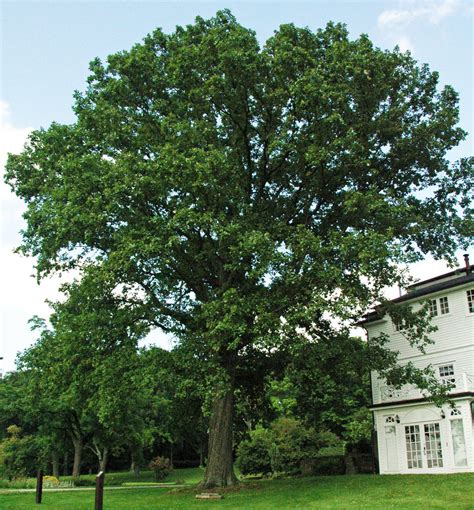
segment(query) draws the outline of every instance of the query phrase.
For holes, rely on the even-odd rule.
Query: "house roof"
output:
[[[472,282],[474,282],[474,265],[470,265],[470,272],[467,272],[465,267],[427,280],[421,281],[407,288],[410,290],[405,294],[390,301],[393,303],[400,303],[441,291],[446,290]],[[383,317],[379,311],[376,310],[365,315],[362,321],[359,322],[360,325],[369,323],[380,319]],[[455,275],[459,275],[459,277],[443,281],[444,279]],[[428,283],[434,283],[431,285],[417,289],[418,286],[427,284]]]
[[[407,287],[409,289],[415,289],[421,285],[425,285],[425,284],[438,281],[449,277],[458,275],[461,276],[466,272],[466,267],[461,267],[463,268],[458,268],[450,272],[425,280],[417,282]],[[473,273],[474,271],[474,265],[470,265],[470,272]]]

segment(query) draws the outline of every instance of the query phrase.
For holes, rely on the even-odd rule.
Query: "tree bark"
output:
[[[107,464],[108,456],[108,449],[105,447],[104,447],[100,457],[99,458],[99,472],[101,471],[105,473]]]
[[[233,383],[225,395],[215,400],[213,404],[209,432],[209,443],[208,460],[206,468],[204,480],[200,485],[204,488],[224,487],[235,485],[238,481],[233,469],[233,416],[234,406]]]
[[[199,466],[200,468],[204,467],[204,446],[202,442],[200,443],[199,454]]]
[[[134,474],[135,476],[139,476],[140,472],[141,463],[143,459],[143,456],[141,447],[132,447],[130,452],[131,458],[131,465],[130,469]]]
[[[59,455],[57,451],[53,450],[51,454],[52,466],[52,475],[57,478],[59,478]]]
[[[139,463],[133,460],[132,460],[131,464],[131,468],[130,469],[134,474],[134,475],[138,477],[140,474],[140,467]]]
[[[82,453],[83,445],[82,438],[74,437],[73,436],[72,440],[74,447],[74,458],[72,474],[73,477],[79,477],[80,475],[80,470]]]
[[[64,476],[68,476],[68,463],[69,457],[67,449],[64,454],[63,475]]]

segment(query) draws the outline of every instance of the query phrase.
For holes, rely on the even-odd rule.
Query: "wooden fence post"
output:
[[[43,479],[43,472],[40,468],[37,472],[36,491],[36,498],[35,500],[36,504],[41,504],[42,500]]]
[[[104,481],[105,475],[103,471],[100,471],[96,478],[95,502],[95,510],[103,510],[103,499],[104,485]]]

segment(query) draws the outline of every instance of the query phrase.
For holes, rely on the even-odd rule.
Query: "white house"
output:
[[[394,300],[394,303],[407,303],[416,308],[422,300],[428,300],[433,323],[437,326],[438,330],[429,336],[434,342],[426,348],[426,355],[411,347],[387,314],[382,317],[376,313],[369,314],[363,324],[367,331],[369,341],[383,332],[390,336],[390,348],[399,352],[400,363],[411,361],[419,368],[431,365],[440,380],[452,382],[455,386],[450,393],[450,398],[455,405],[455,410],[447,404],[440,408],[429,402],[417,388],[407,385],[399,389],[392,388],[373,371],[371,375],[374,424],[377,434],[377,444],[380,474],[407,473],[444,473],[474,472],[474,265],[469,265],[469,259],[465,255],[465,267],[413,285],[406,294]]]

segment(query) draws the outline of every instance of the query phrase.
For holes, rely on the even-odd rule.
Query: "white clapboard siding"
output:
[[[365,324],[369,341],[384,332],[389,338],[387,347],[397,352],[400,365],[410,362],[419,368],[432,367],[435,375],[440,376],[439,366],[452,365],[455,373],[448,378],[456,383],[451,390],[451,401],[455,409],[448,404],[438,407],[423,397],[429,397],[411,384],[398,388],[390,387],[376,372],[371,373],[374,420],[377,436],[379,465],[381,474],[407,473],[449,473],[474,471],[474,402],[472,396],[474,389],[474,313],[469,311],[466,291],[474,288],[473,281],[463,285],[465,278],[458,285],[447,290],[433,292],[420,298],[403,301],[416,309],[421,306],[421,300],[437,299],[438,315],[431,319],[438,330],[430,334],[432,343],[425,346],[425,353],[411,346],[402,331],[396,331],[389,316]],[[439,288],[440,281],[448,281],[464,276],[458,273],[432,282],[423,283],[417,286],[416,290],[430,287]],[[440,297],[448,297],[449,313],[441,314]],[[410,452],[421,444],[416,463],[407,460],[414,458]],[[464,451],[460,446],[460,430],[464,433]],[[436,461],[432,460],[435,454]]]
[[[431,294],[426,298],[435,299],[446,296],[449,304],[449,314],[441,315],[438,305],[438,316],[432,318],[432,323],[439,329],[429,335],[433,343],[425,347],[426,355],[415,347],[411,347],[402,332],[397,332],[388,316],[381,320],[366,325],[369,340],[383,333],[389,335],[391,341],[387,344],[389,348],[398,352],[400,363],[413,362],[417,367],[422,368],[430,364],[435,365],[454,362],[456,377],[464,375],[474,377],[474,314],[469,312],[467,302],[466,290],[474,288],[474,286],[456,287],[447,291]],[[381,390],[385,385],[384,381],[379,380],[376,373],[372,373],[373,404],[384,402]],[[415,308],[419,306],[418,300],[411,303]],[[422,394],[409,397],[415,398]]]

